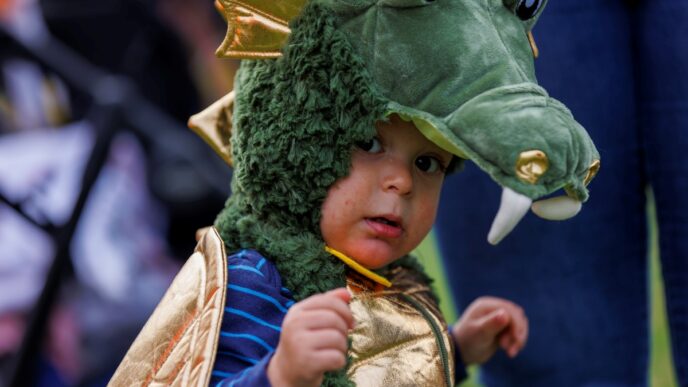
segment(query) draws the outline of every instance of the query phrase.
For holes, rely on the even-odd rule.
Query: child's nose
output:
[[[392,192],[402,195],[406,195],[412,192],[413,186],[413,177],[411,168],[403,160],[389,159],[387,165],[384,171],[383,180],[383,188],[385,191]]]

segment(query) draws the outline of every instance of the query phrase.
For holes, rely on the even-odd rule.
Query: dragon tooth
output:
[[[497,244],[512,231],[528,211],[532,203],[531,199],[504,186],[502,193],[500,207],[495,217],[487,237],[489,243],[495,245]]]

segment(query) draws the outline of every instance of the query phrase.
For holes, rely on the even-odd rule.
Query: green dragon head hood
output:
[[[331,184],[348,174],[352,149],[357,143],[375,136],[375,123],[393,113],[412,121],[427,138],[458,157],[472,160],[504,188],[501,205],[488,237],[493,244],[506,236],[531,207],[536,214],[554,220],[573,216],[588,197],[587,185],[599,168],[599,155],[589,137],[564,105],[553,99],[536,82],[533,69],[534,43],[530,32],[547,0],[218,0],[230,28],[217,54],[245,59],[236,76],[235,91],[192,119],[189,124],[233,165],[232,195],[215,222],[230,252],[240,248],[255,248],[274,261],[287,287],[293,290],[297,299],[345,285],[344,265],[325,251],[319,228],[320,209]],[[347,384],[342,373],[325,378],[328,385]],[[406,257],[394,263],[420,270],[413,258]],[[532,202],[563,188],[567,195]]]
[[[410,118],[429,139],[457,156],[472,160],[504,188],[502,205],[488,236],[489,242],[496,243],[508,234],[529,209],[533,200],[563,188],[568,195],[538,202],[532,207],[535,213],[548,219],[563,219],[575,215],[588,196],[587,185],[599,168],[599,155],[586,132],[563,104],[550,97],[536,82],[533,65],[534,47],[530,31],[547,1],[531,0],[361,0],[356,1],[322,0],[338,14],[340,26],[363,59],[376,87],[387,100],[387,110]]]
[[[273,158],[289,162],[314,150],[320,157],[307,159],[312,162],[295,181],[315,181],[331,184],[332,177],[316,173],[330,167],[316,163],[334,163],[334,157],[323,158],[328,144],[321,139],[336,134],[341,141],[336,154],[349,157],[345,148],[370,131],[361,128],[394,112],[412,121],[430,140],[459,157],[472,160],[504,188],[501,205],[487,239],[496,243],[509,233],[537,199],[563,188],[568,195],[535,202],[532,207],[536,214],[549,219],[563,219],[575,215],[588,196],[587,185],[599,168],[599,155],[589,137],[564,105],[552,98],[536,83],[533,66],[534,47],[530,31],[544,8],[546,0],[299,0],[275,2],[256,0],[222,0],[229,27],[227,37],[218,51],[221,55],[260,59],[245,62],[238,75],[235,133],[248,125],[266,132],[273,123],[280,128],[279,135],[268,143],[272,148],[264,162],[270,161],[270,182],[287,186],[290,178]],[[295,214],[317,219],[320,211],[304,204],[323,197],[320,189],[293,189],[283,194],[303,209]],[[243,178],[255,177],[255,171],[243,175],[244,166],[238,164],[234,186],[259,186],[264,193],[268,187]],[[288,150],[276,147],[289,139],[288,131],[301,131],[301,126],[309,129],[312,137],[293,139]],[[234,160],[249,157],[244,146],[257,138],[233,146]],[[330,127],[316,136],[312,127],[326,121]],[[287,124],[290,109],[297,109],[298,122]],[[359,79],[356,85],[343,83],[348,77]],[[261,119],[241,121],[243,113]],[[252,104],[243,103],[250,93]],[[348,55],[337,56],[345,47]],[[269,95],[258,97],[267,90]]]

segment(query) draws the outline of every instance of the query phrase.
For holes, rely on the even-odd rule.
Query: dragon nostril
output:
[[[530,184],[536,184],[539,178],[548,170],[549,162],[547,155],[542,150],[529,150],[521,153],[516,163],[516,174],[519,179]]]
[[[587,186],[597,174],[599,170],[601,165],[600,160],[594,160],[588,169],[588,171],[584,180],[584,184]]]

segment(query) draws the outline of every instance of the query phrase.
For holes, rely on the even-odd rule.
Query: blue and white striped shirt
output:
[[[294,303],[293,297],[290,291],[282,286],[280,275],[274,265],[254,250],[242,250],[228,257],[228,280],[225,309],[220,336],[216,361],[213,370],[210,385],[226,387],[233,386],[270,386],[267,376],[267,365],[278,344],[281,331],[281,325],[287,311]]]

